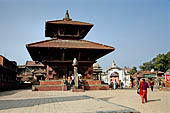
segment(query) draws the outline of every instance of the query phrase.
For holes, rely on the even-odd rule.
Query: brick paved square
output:
[[[156,90],[152,92],[148,90],[148,103],[144,104],[141,104],[141,100],[139,95],[136,94],[136,90],[132,89],[120,89],[116,90],[108,90],[88,91],[82,92],[60,91],[41,91],[21,90],[17,90],[2,92],[0,92],[0,113],[118,113],[127,112],[125,113],[132,112],[151,113],[168,113],[170,110],[169,105],[170,107],[170,97],[168,96],[170,92]]]

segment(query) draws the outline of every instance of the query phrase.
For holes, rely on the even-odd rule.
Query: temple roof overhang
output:
[[[112,51],[116,49],[110,46],[105,45],[93,42],[85,40],[73,40],[69,39],[63,40],[65,39],[51,39],[49,40],[42,41],[38,42],[32,43],[26,45],[27,48],[33,47],[54,48],[75,48],[79,49],[77,48],[82,49],[99,49],[108,50],[112,50]]]
[[[115,50],[113,47],[97,43],[89,41],[83,40],[73,40],[69,39],[65,40],[61,39],[50,39],[52,40],[48,40],[27,44],[26,46],[31,56],[34,61],[51,60],[73,60],[76,56],[78,60],[87,61],[93,61]]]
[[[72,25],[85,26],[91,26],[92,28],[93,24],[85,22],[75,21],[70,21],[58,20],[54,20],[52,21],[47,21],[46,24],[51,24],[49,23],[53,24],[66,25]]]

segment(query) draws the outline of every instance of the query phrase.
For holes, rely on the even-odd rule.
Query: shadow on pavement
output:
[[[108,101],[110,99],[114,97],[108,97],[104,98],[97,98],[104,101]]]
[[[23,89],[16,89],[12,90],[0,91],[0,96],[6,96],[15,94],[21,91],[28,90],[33,90],[30,88],[25,88]]]
[[[37,105],[52,103],[59,102],[71,101],[82,100],[89,99],[92,97],[86,96],[70,96],[66,97],[57,97],[47,98],[43,98],[27,99],[11,100],[0,100],[0,110],[6,109],[17,108],[25,107],[29,107]]]
[[[10,100],[0,100],[0,110],[10,109],[14,108],[31,107],[38,105],[46,104],[51,103],[61,102],[74,101],[80,100],[93,99],[98,101],[102,101],[112,105],[122,107],[122,110],[114,110],[113,108],[113,111],[97,111],[94,113],[141,113],[132,108],[114,103],[109,102],[108,100],[113,97],[101,98],[98,99],[96,98],[84,95],[82,96],[75,96],[59,97],[43,98],[26,99]]]
[[[0,96],[5,96],[12,95],[17,93],[17,91],[2,91],[1,93],[0,91]]]
[[[161,101],[161,99],[156,99],[154,100],[149,100],[146,102],[152,102],[157,101]]]
[[[113,105],[116,106],[118,106],[124,108],[124,110],[120,110],[108,111],[99,111],[95,113],[140,113],[140,112],[132,108],[122,105],[110,102],[109,103],[109,99],[114,98],[112,97],[107,97],[105,98],[98,98],[95,100],[100,100]],[[94,99],[95,99],[95,98],[94,97]]]

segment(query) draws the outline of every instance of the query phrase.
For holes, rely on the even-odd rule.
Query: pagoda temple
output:
[[[72,75],[76,76],[74,70],[73,60],[77,60],[77,74],[81,74],[82,75],[83,83],[83,88],[88,90],[89,89],[102,89],[101,81],[99,80],[93,80],[93,65],[96,61],[99,58],[115,50],[113,47],[93,42],[85,40],[83,40],[84,38],[93,26],[93,24],[77,21],[73,21],[69,16],[68,10],[67,9],[65,16],[62,20],[47,21],[45,25],[45,35],[46,37],[50,37],[51,39],[33,43],[27,44],[26,47],[33,61],[38,61],[43,63],[46,67],[47,75],[46,73],[45,80],[40,81],[40,86],[36,86],[36,90],[67,90],[68,86],[63,81],[67,80],[68,77]],[[56,86],[52,87],[52,84]],[[53,88],[48,87],[51,86],[51,87]]]

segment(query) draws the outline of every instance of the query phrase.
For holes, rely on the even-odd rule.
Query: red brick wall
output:
[[[65,83],[61,80],[55,80],[51,81],[40,81],[40,85],[63,85]]]
[[[101,83],[101,81],[99,80],[88,80],[84,81],[84,84],[87,85],[100,85]]]
[[[84,89],[87,90],[109,90],[109,85],[102,85],[100,80],[88,80],[84,81],[84,86],[85,84]]]
[[[67,86],[66,85],[62,86],[58,85],[60,86],[35,86],[35,90],[38,91],[66,91],[67,90]]]
[[[84,89],[87,90],[109,90],[109,85],[103,85],[99,86],[84,86]]]
[[[170,82],[165,82],[165,86],[168,87],[170,87]]]

